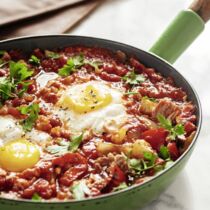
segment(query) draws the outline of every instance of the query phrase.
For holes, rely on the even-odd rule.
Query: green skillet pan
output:
[[[26,52],[30,53],[34,48],[49,49],[74,45],[97,46],[109,49],[113,51],[120,50],[124,52],[128,55],[134,55],[143,63],[147,66],[154,68],[165,76],[170,76],[174,78],[176,85],[182,87],[187,93],[190,99],[195,105],[197,109],[197,132],[192,143],[182,156],[170,167],[158,174],[150,180],[142,184],[133,186],[119,192],[103,195],[95,198],[91,198],[77,201],[53,202],[49,201],[39,202],[41,201],[16,200],[0,198],[0,210],[68,210],[106,210],[110,209],[117,210],[132,210],[139,209],[144,206],[149,202],[158,197],[159,194],[164,191],[175,178],[183,168],[187,162],[193,150],[200,130],[202,117],[201,114],[201,107],[198,96],[193,88],[185,78],[171,65],[203,30],[205,21],[195,12],[189,9],[180,12],[159,39],[148,52],[120,43],[96,38],[76,36],[62,35],[27,37],[8,40],[0,42],[0,49],[8,50],[11,49],[21,49]]]

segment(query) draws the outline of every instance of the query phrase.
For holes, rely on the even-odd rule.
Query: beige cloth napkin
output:
[[[4,39],[13,37],[30,35],[57,34],[62,33],[70,29],[78,23],[84,18],[104,0],[58,0],[39,0],[34,1],[24,0],[1,0],[0,13],[0,39]]]

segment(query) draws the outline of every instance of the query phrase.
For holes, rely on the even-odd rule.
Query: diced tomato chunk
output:
[[[46,199],[50,199],[53,195],[54,191],[55,191],[48,181],[45,180],[41,178],[35,183],[34,188],[35,188],[35,192],[37,192],[42,198]]]
[[[142,133],[141,138],[142,138],[148,142],[152,147],[154,149],[158,151],[159,151],[160,147],[165,144],[166,138],[168,134],[168,131],[163,128],[158,128],[156,129],[151,129],[146,131]]]
[[[8,107],[8,114],[9,114],[18,119],[21,119],[22,116],[20,112],[17,108],[13,107]]]
[[[141,73],[145,70],[145,66],[142,64],[137,60],[133,58],[131,58],[130,61],[131,64],[135,69],[137,73]]]
[[[101,78],[102,79],[106,81],[113,82],[117,82],[121,81],[121,77],[117,75],[113,74],[109,74],[105,72],[101,72],[100,76]]]
[[[96,159],[98,156],[98,152],[95,145],[94,141],[91,141],[87,142],[87,143],[83,145],[82,150],[86,157],[87,158]]]
[[[58,166],[59,166],[64,169],[65,172],[64,173],[60,178],[59,180],[62,185],[66,186],[70,186],[74,180],[75,180],[82,177],[87,171],[88,167],[86,158],[81,155],[78,153],[68,153],[56,158],[52,161],[53,165]],[[67,171],[66,169],[67,167]]]
[[[67,153],[62,156],[56,158],[52,161],[53,165],[57,165],[61,167],[64,167],[67,163],[68,165],[68,163],[77,165],[80,164],[87,164],[87,160],[81,155],[78,153]]]
[[[176,160],[180,155],[180,153],[175,142],[170,142],[167,146],[168,149],[171,157],[173,159],[171,160]]]
[[[126,178],[126,177],[124,173],[120,168],[120,167],[116,165],[114,168],[113,177],[112,181],[114,186],[118,186],[120,183],[125,182]]]
[[[63,175],[60,179],[59,181],[60,183],[61,184],[65,186],[70,186],[74,180],[81,178],[85,173],[87,170],[87,165],[83,164],[78,164],[80,165],[77,165],[68,169]]]
[[[196,127],[193,123],[188,121],[188,122],[185,123],[184,128],[187,134],[188,134],[195,130],[196,128]]]

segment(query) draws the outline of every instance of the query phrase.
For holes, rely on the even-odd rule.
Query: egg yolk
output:
[[[112,101],[112,97],[111,94],[107,93],[103,94],[103,95],[99,93],[99,92],[96,88],[91,85],[88,85],[81,93],[76,96],[72,97],[70,96],[64,96],[62,102],[61,101],[62,106],[67,107],[70,109],[72,109],[76,112],[81,113],[85,113],[93,111],[101,108],[106,106],[107,105]]]
[[[4,169],[8,171],[15,172],[20,172],[28,168],[32,167],[39,161],[40,157],[40,153],[36,145],[35,145],[28,141],[24,139],[21,139],[6,143],[4,146],[0,147],[0,166]]]

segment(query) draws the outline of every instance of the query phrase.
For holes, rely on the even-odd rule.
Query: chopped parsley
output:
[[[67,76],[71,74],[76,71],[76,69],[82,66],[83,64],[84,66],[84,57],[83,55],[80,55],[72,57],[67,60],[67,64],[66,64],[61,68],[59,69],[58,74],[61,76]]]
[[[135,70],[132,71],[127,73],[122,79],[128,84],[132,85],[136,85],[140,84],[146,80],[146,78],[141,74],[137,74],[133,71]]]
[[[32,55],[29,60],[29,62],[35,65],[39,65],[40,63],[40,59],[38,58],[34,55]]]
[[[80,145],[83,140],[83,133],[78,136],[74,137],[73,137],[70,143],[70,147],[69,150],[70,152],[74,152],[78,149]]]
[[[71,152],[76,152],[80,145],[83,140],[83,133],[78,136],[73,137],[71,140],[72,141],[62,141],[58,144],[60,145],[52,145],[47,147],[47,151],[52,154],[59,155],[66,154],[64,153]]]
[[[34,194],[31,199],[31,200],[36,201],[41,201],[42,199],[39,195],[38,193],[34,193]]]
[[[84,64],[88,64],[93,67],[94,67],[95,71],[99,70],[99,66],[103,65],[104,64],[100,61],[94,60],[96,61],[92,60],[94,61],[86,60],[85,59]]]
[[[29,79],[28,78],[33,75],[33,71],[29,69],[25,63],[19,61],[19,62],[10,61],[9,64],[9,70],[10,72],[9,77],[4,77],[0,78],[0,103],[2,104],[7,100],[11,98],[18,97],[16,96],[20,97],[26,92],[30,83],[23,80]],[[19,91],[17,87],[20,83],[22,85],[22,89]]]
[[[29,69],[25,63],[19,61],[19,62],[10,61],[9,63],[10,73],[10,80],[13,81],[13,79],[15,83],[17,83],[27,79],[31,76],[33,75],[33,71]]]
[[[23,127],[24,130],[27,131],[31,131],[35,123],[38,118],[39,111],[40,109],[39,110],[39,105],[35,103],[32,104],[28,106],[23,106],[19,107],[20,112],[22,113],[20,114],[27,115],[27,118],[22,121],[21,123]]]
[[[165,160],[168,160],[166,159],[170,158],[170,156],[169,151],[167,147],[162,145],[160,148],[159,155],[159,156]]]
[[[141,172],[142,172],[144,168],[143,167],[142,160],[137,159],[133,158],[132,159],[128,159],[128,164],[129,168],[130,168],[136,171]]]
[[[19,82],[21,83],[18,83],[22,85],[21,90],[17,91],[17,93],[18,97],[22,97],[24,93],[28,90],[29,85],[33,83],[29,82]]]
[[[60,58],[60,54],[58,53],[47,50],[45,50],[45,53],[46,57],[54,59],[56,59]]]
[[[90,194],[90,190],[86,184],[85,180],[80,180],[71,187],[70,190],[72,193],[74,198],[78,200],[84,199],[86,197],[84,196]]]
[[[134,170],[139,174],[143,173],[143,172],[152,168],[155,167],[155,161],[157,157],[156,155],[151,152],[145,152],[144,155],[144,159],[139,159],[131,158],[133,159],[128,159],[128,164],[129,168],[133,169]]]
[[[155,154],[151,152],[144,152],[144,159],[147,161],[147,165],[151,166],[152,164],[153,166],[157,157],[156,154]]]
[[[169,137],[171,140],[175,140],[177,136],[183,135],[185,133],[184,128],[185,127],[181,124],[178,124],[174,126],[173,126],[171,121],[163,116],[164,115],[158,114],[157,118],[161,126],[165,128],[165,129],[169,131]]]
[[[83,54],[82,54],[75,56],[71,57],[67,60],[67,64],[66,64],[61,68],[59,69],[58,74],[61,76],[66,76],[70,75],[76,71],[77,69],[86,64],[87,64],[93,67],[96,71],[99,70],[99,66],[104,64],[100,61],[96,60],[91,60],[85,59]]]
[[[4,77],[1,77],[0,80],[0,94],[1,104],[3,104],[3,102],[10,98],[14,97],[15,95],[14,96],[13,92],[15,88],[15,86],[8,78]]]
[[[150,169],[154,169],[154,170],[156,173],[162,170],[167,167],[171,163],[173,163],[170,158],[166,147],[162,146],[162,148],[159,155],[160,157],[164,156],[165,158],[165,163],[161,164],[156,163],[157,155],[151,152],[145,152],[144,155],[144,159],[135,159],[137,158],[127,159],[127,162],[130,169],[134,170],[134,174],[136,174],[141,175],[145,173],[145,171],[149,170]]]

